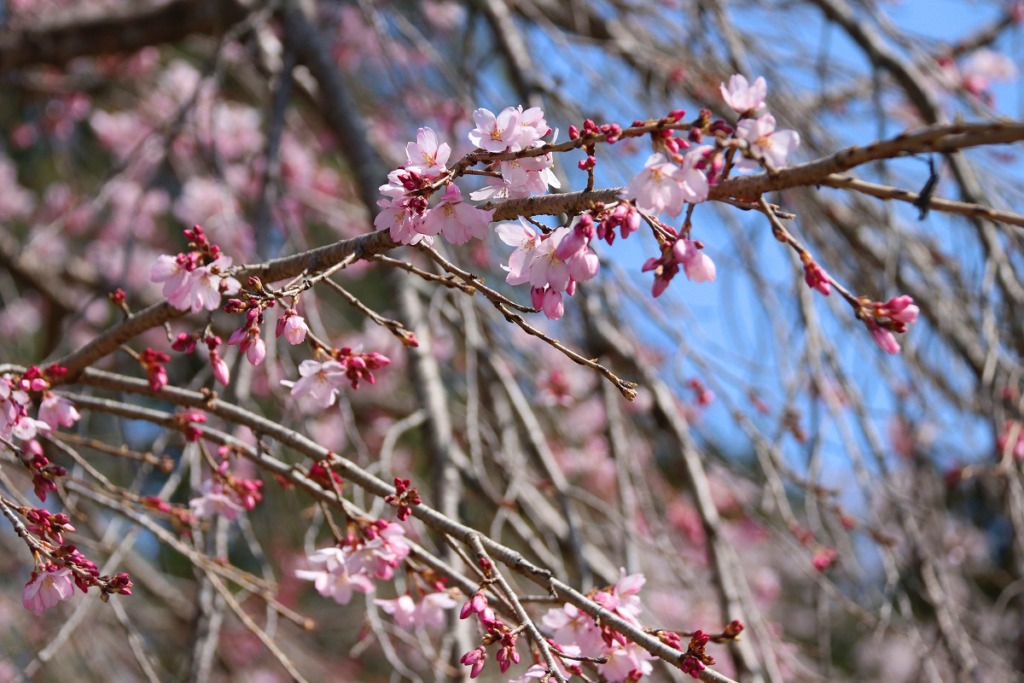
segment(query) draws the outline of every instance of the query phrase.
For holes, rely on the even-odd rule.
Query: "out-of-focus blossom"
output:
[[[719,88],[723,98],[727,105],[739,114],[753,114],[763,107],[767,91],[767,84],[763,77],[757,77],[753,84],[748,83],[747,78],[739,73],[730,77],[728,84],[722,83]]]

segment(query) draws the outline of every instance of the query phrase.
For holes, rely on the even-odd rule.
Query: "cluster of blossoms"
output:
[[[261,330],[267,309],[274,308],[282,294],[269,291],[257,277],[249,277],[244,290],[234,278],[226,274],[231,263],[217,245],[211,244],[203,229],[197,225],[183,233],[189,241],[190,251],[176,256],[162,255],[152,269],[152,280],[164,283],[164,293],[171,304],[182,310],[215,310],[219,305],[222,293],[237,297],[228,300],[222,309],[227,313],[244,313],[246,321],[228,337],[227,345],[237,345],[252,366],[260,366],[266,360],[267,348]],[[356,352],[350,348],[328,349],[313,341],[318,358],[326,356],[326,361],[306,360],[300,366],[300,380],[283,382],[295,397],[309,397],[315,406],[328,407],[333,404],[339,387],[346,383],[357,389],[361,381],[376,383],[372,372],[389,364],[390,360],[381,354]],[[207,347],[214,379],[225,386],[230,382],[230,368],[220,352],[223,341],[208,328],[204,330],[179,334],[172,344],[173,350],[191,355],[202,341]],[[309,329],[303,316],[298,313],[298,295],[293,295],[290,304],[277,319],[275,334],[295,346],[306,342]],[[165,364],[171,360],[167,353],[148,348],[139,355],[139,361],[147,375],[152,389],[157,391],[169,382]],[[123,296],[113,300],[123,302]]]
[[[236,477],[227,472],[231,462],[225,458],[219,465],[211,478],[204,481],[199,490],[200,496],[191,500],[189,504],[192,513],[196,519],[205,519],[218,514],[233,522],[243,511],[251,511],[263,497],[261,492],[263,481]]]
[[[743,75],[734,75],[720,88],[724,101],[740,118],[735,128],[720,120],[713,121],[709,112],[704,110],[685,138],[675,136],[673,128],[663,127],[652,133],[654,151],[641,171],[631,180],[624,193],[645,214],[678,217],[687,205],[702,203],[708,198],[711,187],[726,177],[730,171],[754,171],[761,167],[778,168],[785,166],[789,155],[799,146],[800,138],[795,131],[777,130],[773,115],[763,112],[767,91],[766,81],[760,76],[751,85]],[[704,245],[690,237],[689,213],[681,231],[662,224],[656,234],[661,245],[661,256],[649,258],[641,270],[655,273],[652,295],[659,296],[682,267],[688,278],[696,282],[714,281],[716,274],[714,263],[702,250]],[[686,112],[671,112],[667,120],[678,122]],[[699,144],[710,135],[716,144]],[[633,125],[644,125],[641,120]]]
[[[597,623],[594,619],[571,604],[566,603],[562,607],[549,610],[542,618],[542,624],[553,633],[553,642],[565,648],[574,648],[574,653],[587,657],[606,659],[605,663],[597,665],[599,673],[610,683],[630,680],[634,681],[652,671],[651,661],[654,657],[641,647],[605,625]],[[604,589],[592,591],[588,596],[604,608],[632,624],[642,628],[638,618],[643,609],[638,595],[646,580],[642,574],[626,575],[624,570],[620,579],[615,585]]]
[[[104,601],[110,594],[131,595],[133,584],[127,572],[112,576],[100,576],[97,565],[80,553],[74,545],[66,544],[60,546],[51,552],[52,562],[44,561],[39,568],[33,571],[30,579],[24,587],[22,597],[23,606],[38,616],[61,601],[72,598],[76,585],[84,594],[92,587],[99,587]]]
[[[411,550],[400,525],[382,520],[370,522],[359,520],[350,523],[350,531],[347,537],[337,545],[317,550],[306,558],[311,569],[295,571],[298,578],[311,581],[320,595],[334,599],[338,604],[347,604],[356,592],[369,594],[375,591],[375,580],[391,581],[399,564],[407,558]],[[428,582],[435,588],[435,592],[425,594],[416,602],[408,595],[392,600],[377,600],[378,604],[401,623],[412,626],[439,625],[444,621],[439,610],[454,607],[456,603],[443,589],[443,583],[432,576]]]
[[[893,333],[904,333],[907,329],[907,325],[916,321],[919,313],[919,307],[913,304],[913,298],[907,295],[903,295],[893,298],[886,302],[873,302],[869,306],[862,308],[862,317],[869,329],[876,344],[884,351],[891,354],[898,354],[901,348]]]
[[[511,255],[508,266],[502,266],[508,273],[506,280],[510,285],[530,284],[532,305],[551,319],[559,319],[564,313],[563,293],[572,296],[575,291],[577,282],[591,280],[599,271],[599,260],[595,251],[588,244],[596,233],[592,217],[585,213],[572,226],[559,228],[541,235],[526,221],[521,219],[519,223],[505,223],[498,226],[497,233],[501,241],[516,248]]]
[[[163,283],[163,294],[171,305],[180,310],[190,310],[194,313],[204,309],[212,311],[218,308],[222,294],[232,295],[240,289],[238,281],[226,274],[232,263],[231,258],[222,254],[219,246],[210,243],[202,228],[197,225],[190,230],[184,230],[185,237],[190,240],[190,251],[173,256],[162,254],[152,268],[150,276],[153,282]]]
[[[372,385],[376,382],[372,372],[390,364],[390,359],[377,352],[362,353],[353,351],[349,346],[338,349],[325,350],[317,348],[318,354],[326,354],[327,360],[304,360],[299,366],[300,379],[296,381],[282,380],[281,384],[291,389],[290,394],[294,397],[305,400],[316,407],[327,408],[334,404],[339,389],[349,383],[353,389],[358,389],[360,382],[364,380]]]
[[[516,646],[517,637],[522,628],[513,629],[500,620],[489,606],[488,601],[481,588],[468,599],[460,613],[460,619],[466,619],[475,615],[484,633],[479,646],[465,653],[460,659],[460,663],[470,668],[469,674],[470,678],[476,678],[484,669],[488,656],[487,648],[495,643],[499,645],[495,658],[499,665],[500,672],[504,673],[514,664],[518,664],[521,658]],[[491,578],[492,566],[489,560],[481,558],[480,562],[485,578]]]
[[[408,479],[403,479],[396,477],[394,480],[396,490],[396,494],[390,494],[383,499],[390,505],[397,508],[397,516],[400,521],[405,521],[412,515],[412,507],[421,504],[422,501],[417,489],[411,486],[411,481]]]
[[[59,377],[67,373],[67,369],[52,365],[44,371],[33,365],[21,377],[7,375],[0,377],[0,438],[9,439],[13,437],[25,441],[33,439],[38,432],[51,430],[58,425],[68,427],[73,426],[80,416],[71,401],[48,391],[50,387],[49,376]],[[43,397],[37,419],[29,415],[32,393],[42,393]]]
[[[440,142],[431,128],[419,128],[415,142],[408,143],[406,164],[388,174],[388,183],[379,189],[384,196],[378,203],[382,210],[375,219],[375,228],[389,230],[392,239],[403,244],[430,243],[434,236],[443,235],[448,242],[456,245],[463,244],[474,238],[485,239],[493,213],[467,204],[459,187],[453,183],[446,165],[451,153],[450,145]],[[497,115],[483,108],[472,113],[476,126],[469,134],[469,141],[479,149],[490,153],[519,152],[540,147],[552,131],[545,121],[543,110],[535,107],[524,110],[520,107],[507,107]],[[561,186],[552,171],[553,154],[539,154],[496,162],[491,170],[496,176],[489,178],[484,188],[469,195],[473,201],[523,197]],[[444,191],[439,202],[433,207],[429,207],[429,197],[443,187]]]
[[[62,601],[72,599],[76,585],[84,594],[92,587],[99,587],[104,600],[112,593],[130,595],[133,584],[125,572],[112,577],[100,575],[97,565],[83,555],[74,545],[65,543],[64,534],[76,531],[67,515],[37,508],[15,507],[14,510],[24,518],[26,531],[34,535],[29,544],[37,564],[23,590],[22,597],[23,606],[38,616]]]
[[[7,375],[0,377],[0,438],[6,439],[15,438],[21,440],[20,460],[32,476],[34,493],[41,501],[45,501],[49,493],[57,490],[57,481],[68,474],[63,467],[53,463],[44,455],[42,446],[36,437],[39,433],[47,433],[59,427],[72,427],[80,418],[78,411],[69,399],[51,392],[49,379],[66,375],[67,369],[54,365],[42,370],[35,366],[28,368],[20,377]],[[28,414],[33,400],[31,394],[42,394],[37,417],[33,418]]]

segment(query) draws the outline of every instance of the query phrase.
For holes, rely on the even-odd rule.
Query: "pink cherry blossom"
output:
[[[736,137],[747,142],[752,152],[763,158],[775,168],[786,167],[787,157],[800,145],[800,136],[796,131],[788,130],[775,131],[776,121],[772,114],[765,114],[756,119],[744,119],[737,124]],[[752,171],[759,169],[759,163],[755,159],[737,156],[734,166],[740,171]]]
[[[221,384],[227,386],[230,381],[230,370],[228,365],[224,359],[214,350],[211,354],[211,366],[214,378]]]
[[[296,381],[282,380],[281,384],[292,389],[290,393],[294,398],[305,398],[312,404],[321,408],[328,408],[334,404],[339,387],[344,385],[346,381],[346,369],[339,361],[331,360],[322,363],[314,360],[304,360],[298,367],[300,379]]]
[[[710,145],[703,145],[690,151],[685,155],[683,164],[676,176],[679,183],[683,198],[687,202],[696,204],[706,201],[709,191],[709,181],[703,169],[707,164],[707,155],[715,150]]]
[[[381,230],[385,229],[389,230],[391,237],[396,243],[411,245],[424,241],[430,245],[430,239],[423,234],[419,229],[423,219],[422,211],[417,202],[420,198],[400,196],[392,199],[385,198],[378,201],[378,206],[382,207],[382,211],[374,218],[374,225],[376,229]]]
[[[80,419],[80,415],[70,399],[49,392],[41,402],[38,415],[38,419],[54,429],[58,426],[71,427]]]
[[[231,334],[228,340],[228,345],[238,345],[240,351],[245,353],[248,361],[254,366],[258,366],[265,360],[266,354],[266,346],[260,334],[260,328],[254,323],[250,325],[241,327]]]
[[[908,295],[902,295],[893,298],[884,304],[875,304],[876,311],[881,315],[884,315],[897,322],[905,324],[909,324],[916,321],[920,311],[919,307],[913,304],[913,298]]]
[[[516,143],[520,149],[526,149],[530,147],[537,141],[552,131],[546,122],[543,110],[539,107],[532,107],[524,110],[521,105],[518,109],[520,113],[520,118],[519,123],[521,130],[521,134],[520,139]]]
[[[163,293],[171,305],[180,310],[190,310],[194,313],[204,309],[212,311],[219,307],[222,293],[230,295],[239,292],[240,286],[236,279],[220,274],[231,266],[232,260],[226,256],[221,256],[210,264],[189,269],[190,264],[186,255],[171,256],[163,255],[158,258],[151,271],[151,281],[163,284]]]
[[[539,679],[543,679],[549,675],[547,667],[539,664],[534,664],[518,678],[508,683],[534,683]],[[559,657],[555,657],[556,664],[559,660]],[[563,676],[566,674],[563,671]]]
[[[686,239],[679,239],[673,248],[673,254],[675,258],[683,267],[688,279],[698,283],[712,281],[716,279],[716,268],[714,262],[698,246],[697,242]]]
[[[568,234],[571,229],[563,227],[557,229],[543,238],[536,248],[530,264],[529,281],[531,286],[541,288],[547,286],[558,292],[564,292],[569,284],[570,278],[568,265],[557,257],[556,251],[559,244]]]
[[[458,603],[447,592],[437,592],[424,595],[418,603],[407,593],[394,600],[377,600],[373,601],[385,612],[393,616],[397,625],[404,628],[420,628],[424,626],[443,627],[445,623],[445,617],[444,610],[454,608]]]
[[[562,294],[563,293],[550,289],[545,290],[540,308],[549,319],[560,319],[564,314],[564,306]]]
[[[293,345],[301,344],[305,339],[308,332],[308,328],[302,316],[298,315],[294,308],[286,310],[284,314],[278,319],[276,327],[276,336],[280,337],[283,333],[288,342]]]
[[[448,185],[440,203],[425,213],[419,231],[427,235],[443,234],[447,241],[454,245],[464,244],[472,238],[482,239],[486,236],[493,212],[476,208],[464,202],[459,187],[453,183]]]
[[[335,547],[316,550],[307,559],[313,569],[296,571],[295,576],[300,579],[312,581],[320,596],[332,598],[339,604],[347,604],[355,592],[370,594],[375,588],[373,581],[364,573],[350,573],[346,560],[346,551]]]
[[[766,96],[767,88],[765,79],[759,76],[751,86],[744,75],[737,74],[730,77],[728,85],[724,83],[719,86],[723,98],[727,105],[739,114],[751,114],[762,108]]]
[[[417,620],[420,625],[431,626],[439,629],[445,625],[445,614],[444,610],[451,609],[457,606],[457,602],[448,592],[437,592],[425,595],[417,606]]]
[[[451,147],[446,143],[439,144],[436,133],[430,127],[418,128],[415,142],[408,143],[406,147],[407,162],[404,168],[431,177],[435,177],[445,172],[447,162],[451,153]]]
[[[602,654],[608,661],[604,664],[598,665],[598,669],[604,678],[610,683],[618,683],[626,680],[635,672],[642,675],[647,675],[654,671],[650,661],[654,657],[633,642],[623,646],[617,642],[615,647],[606,648]]]
[[[983,48],[976,51],[968,57],[960,70],[963,86],[968,92],[979,96],[985,94],[990,88],[993,81],[1012,81],[1017,77],[1018,69],[1014,62],[1007,56],[987,48]]]
[[[893,333],[889,330],[880,326],[869,320],[867,324],[871,332],[874,342],[885,352],[891,354],[898,354],[901,348]]]
[[[554,642],[561,644],[578,646],[583,656],[598,656],[604,646],[600,631],[595,624],[593,618],[569,603],[565,603],[563,607],[550,609],[542,618],[542,624],[548,629],[554,632]]]
[[[476,127],[469,134],[469,139],[471,143],[480,148],[490,152],[502,152],[519,141],[522,135],[522,129],[520,125],[520,113],[518,109],[509,106],[496,116],[490,111],[483,108],[478,109],[473,112],[473,117]]]
[[[218,514],[224,517],[229,521],[234,521],[246,508],[240,501],[234,490],[226,487],[219,481],[212,479],[208,479],[199,487],[200,496],[189,501],[189,506],[194,516],[198,519],[206,519]]]
[[[61,601],[70,599],[74,593],[74,584],[70,569],[50,566],[49,570],[41,572],[24,586],[22,598],[23,606],[37,616],[41,616],[45,610],[55,606]]]
[[[661,154],[653,154],[648,159],[643,170],[636,175],[625,189],[624,196],[634,200],[635,205],[641,210],[656,214],[665,213],[673,217],[678,216],[684,206],[685,200],[683,190],[678,179],[679,167],[671,163]]]
[[[386,613],[392,616],[399,627],[410,629],[418,626],[416,619],[417,606],[411,595],[405,594],[396,599],[392,600],[375,599],[374,603],[378,606]]]
[[[410,553],[411,549],[404,537],[404,530],[397,524],[389,524],[380,531],[376,538],[364,544],[352,552],[348,561],[351,571],[362,572],[381,580],[390,580],[394,574],[394,570]]]
[[[529,281],[529,270],[535,250],[540,241],[537,231],[524,219],[520,218],[519,223],[502,223],[497,226],[495,231],[501,241],[516,248],[510,256],[508,266],[502,266],[508,273],[505,281],[511,285],[524,284]]]

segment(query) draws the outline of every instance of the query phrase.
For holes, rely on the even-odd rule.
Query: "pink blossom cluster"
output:
[[[577,282],[590,280],[597,275],[600,266],[597,254],[588,244],[596,234],[592,217],[584,213],[571,227],[561,227],[547,233],[540,234],[523,218],[517,223],[505,223],[498,226],[496,232],[503,243],[516,248],[510,256],[508,266],[502,266],[508,273],[506,280],[509,285],[530,284],[532,305],[551,319],[561,318],[564,313],[563,294],[571,296],[575,293]]]
[[[65,544],[48,551],[52,561],[42,561],[38,569],[34,570],[22,593],[22,605],[37,616],[41,616],[45,610],[56,606],[59,602],[72,599],[76,585],[84,594],[92,587],[99,587],[105,596],[111,594],[131,595],[132,582],[127,572],[112,577],[100,575],[97,565],[83,555],[74,545]],[[64,531],[73,531],[69,524],[64,524]],[[36,523],[32,526],[38,526],[39,515],[35,515]],[[52,518],[67,518],[62,515],[53,515]],[[33,509],[29,514],[40,512]],[[52,548],[44,539],[44,544]]]
[[[607,659],[605,663],[597,665],[598,672],[610,683],[633,680],[650,673],[653,669],[651,662],[655,657],[608,626],[598,624],[594,619],[571,604],[567,603],[561,607],[550,609],[542,618],[542,625],[553,633],[553,642],[563,647],[573,647],[581,656]],[[635,626],[642,628],[638,618],[643,610],[639,594],[646,580],[642,574],[627,575],[623,569],[620,580],[613,586],[592,592],[591,598],[605,609]]]
[[[452,244],[463,244],[474,238],[484,238],[492,214],[463,202],[461,190],[451,182],[446,186],[442,197],[435,207],[429,208],[428,198],[438,187],[434,184],[447,174],[446,164],[452,151],[447,143],[439,143],[436,133],[431,128],[419,128],[415,142],[408,143],[406,150],[407,160],[404,166],[389,173],[388,184],[381,186],[380,191],[386,197],[378,202],[381,210],[374,220],[375,228],[389,230],[392,238],[401,244],[431,243],[432,237],[441,234]]]
[[[201,484],[199,490],[200,496],[188,502],[195,519],[203,519],[220,515],[233,522],[244,511],[250,511],[263,499],[262,492],[263,482],[257,479],[253,480],[233,476],[228,473],[229,462],[226,458],[220,464],[212,477]]]
[[[743,75],[734,75],[720,89],[724,101],[740,117],[735,129],[723,120],[712,120],[710,111],[704,109],[685,138],[677,137],[673,128],[664,125],[651,133],[654,152],[647,160],[643,169],[632,178],[623,195],[652,220],[660,214],[676,218],[689,206],[685,223],[680,231],[660,223],[661,234],[656,233],[662,246],[662,256],[649,258],[641,270],[656,273],[651,293],[659,297],[682,266],[688,278],[696,282],[714,281],[716,274],[714,263],[702,250],[703,244],[690,238],[690,217],[693,206],[707,200],[711,189],[732,170],[753,171],[764,165],[771,169],[785,166],[789,155],[800,143],[799,135],[795,131],[777,130],[775,118],[763,110],[768,88],[763,77],[759,77],[751,85]],[[686,113],[678,109],[661,122],[677,123]],[[700,145],[706,135],[714,136],[719,145]],[[691,150],[691,143],[699,144]],[[644,125],[642,120],[633,125]]]
[[[378,201],[381,210],[374,220],[376,229],[388,229],[393,240],[402,244],[430,243],[434,236],[443,235],[448,242],[457,245],[485,237],[494,212],[473,207],[465,201],[461,189],[451,181],[447,166],[451,153],[450,145],[440,142],[432,128],[419,128],[415,141],[406,145],[406,164],[388,174],[388,183],[379,189],[385,197]],[[536,107],[524,109],[520,106],[506,108],[496,115],[487,109],[478,109],[472,114],[476,126],[469,134],[469,141],[481,150],[492,153],[517,152],[542,146],[552,130],[546,123],[543,110]],[[501,161],[497,164],[498,176],[489,179],[483,188],[470,194],[472,201],[522,197],[547,191],[549,187],[561,187],[552,171],[553,155],[548,153]],[[441,198],[432,208],[429,204],[429,198],[443,187]]]
[[[666,225],[662,227],[673,240],[666,240],[662,245],[662,253],[660,257],[652,257],[647,260],[642,268],[643,272],[654,272],[655,278],[652,288],[653,297],[658,297],[663,293],[682,267],[687,278],[695,282],[713,282],[716,278],[716,267],[712,259],[703,252],[704,246],[702,242],[677,236],[674,229]]]
[[[224,307],[224,311],[230,313],[245,313],[245,323],[233,332],[228,340],[228,345],[237,345],[250,363],[255,366],[261,365],[266,357],[266,344],[261,335],[261,326],[265,321],[265,310],[277,306],[274,297],[268,294],[259,278],[250,276],[247,283],[249,289],[241,291],[240,298],[230,299]],[[286,309],[277,321],[275,333],[278,338],[283,335],[290,344],[297,345],[305,341],[309,330],[304,318],[298,314],[296,307],[299,298],[295,297],[292,302],[292,306]]]
[[[868,317],[864,318],[875,342],[883,351],[892,354],[900,353],[901,348],[893,333],[905,333],[908,325],[916,321],[920,308],[913,304],[913,299],[908,295],[902,295],[893,298],[886,302],[873,302],[868,309]]]
[[[417,489],[411,486],[411,480],[397,477],[394,480],[396,492],[388,495],[384,498],[385,502],[392,506],[397,508],[397,516],[400,521],[405,521],[412,515],[412,507],[421,504],[422,501]]]
[[[197,225],[182,232],[189,241],[190,251],[173,256],[161,254],[151,271],[151,281],[163,284],[163,294],[171,305],[180,310],[190,310],[194,313],[204,309],[212,311],[218,308],[222,294],[234,295],[240,288],[238,281],[226,274],[232,263],[231,258],[221,254],[219,246],[210,243],[202,228]]]
[[[27,379],[14,380],[8,376],[0,377],[0,438],[8,439],[14,437],[23,440],[33,439],[38,431],[49,429],[49,424],[29,416],[29,408],[31,404],[31,398],[28,392],[32,389],[33,380],[40,385],[40,390],[48,386],[43,378],[35,380]]]
[[[506,108],[496,115],[486,109],[478,109],[472,114],[476,126],[469,134],[469,141],[480,149],[489,152],[517,152],[555,143],[558,131],[553,131],[546,123],[544,112],[538,107],[532,107],[524,110],[522,106]],[[546,193],[549,187],[558,189],[562,186],[553,171],[553,154],[546,154],[501,161],[497,167],[501,177],[488,179],[483,187],[469,196],[475,201],[517,198]],[[551,140],[543,140],[551,133]]]
[[[951,89],[962,89],[971,95],[990,105],[992,104],[992,87],[994,83],[1012,81],[1017,78],[1019,71],[1013,60],[1005,55],[988,48],[982,48],[972,52],[959,66],[952,58],[946,57],[938,59],[939,71],[939,79],[942,84]]]
[[[26,528],[35,535],[44,540],[48,539],[60,545],[64,543],[63,533],[75,532],[75,528],[70,524],[70,520],[65,513],[52,513],[44,509],[32,509],[24,508],[19,510],[26,519]]]
[[[415,629],[427,626],[438,628],[444,627],[445,621],[445,610],[455,607],[457,602],[450,593],[443,591],[423,593],[418,601],[407,593],[392,600],[377,599],[373,601],[386,613],[392,616],[399,627]]]
[[[485,667],[489,655],[486,648],[497,643],[498,647],[495,657],[501,672],[505,673],[513,664],[519,664],[521,657],[516,646],[518,634],[521,632],[521,628],[512,629],[496,616],[481,588],[468,599],[460,613],[460,619],[466,619],[475,615],[484,632],[479,646],[463,654],[459,662],[469,668],[469,676],[474,679],[479,676]],[[480,563],[486,577],[490,577],[492,568],[490,561],[482,557]]]
[[[51,462],[45,456],[41,445],[38,440],[33,439],[25,442],[22,446],[21,460],[24,465],[32,474],[32,482],[35,495],[42,501],[46,500],[48,493],[57,491],[57,480],[67,475],[67,471],[62,467]]]
[[[311,581],[319,594],[333,599],[340,604],[347,604],[355,593],[371,594],[376,590],[375,581],[391,581],[399,564],[407,558],[411,550],[401,525],[380,520],[369,523],[359,520],[361,533],[350,532],[347,538],[337,545],[317,550],[306,558],[311,569],[296,570],[296,576],[301,579]],[[457,603],[444,588],[444,582],[432,576],[427,582],[434,591],[423,591],[417,583],[420,600],[415,600],[409,593],[392,600],[379,599],[374,601],[386,613],[392,615],[399,626],[406,628],[419,628],[425,626],[441,627],[444,621],[443,610],[455,607]]]
[[[390,364],[390,359],[377,352],[362,353],[354,352],[349,346],[329,351],[327,360],[304,360],[298,367],[300,379],[294,381],[282,379],[281,384],[291,389],[290,394],[314,407],[327,408],[334,404],[339,389],[349,383],[356,390],[362,380],[372,384],[376,383],[372,371],[382,368]]]

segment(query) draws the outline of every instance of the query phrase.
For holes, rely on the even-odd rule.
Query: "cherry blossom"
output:
[[[529,281],[529,271],[533,253],[540,241],[537,231],[524,219],[520,218],[518,223],[502,223],[497,226],[495,231],[501,241],[516,248],[510,256],[508,265],[501,267],[508,272],[506,282],[511,285],[524,284]]]
[[[464,244],[472,238],[483,239],[487,234],[487,228],[490,223],[493,212],[476,208],[463,201],[461,190],[453,183],[448,185],[439,204],[426,212],[418,229],[421,233],[432,236],[443,233],[448,242],[454,245]]]
[[[410,554],[411,548],[405,539],[405,531],[397,524],[386,524],[382,519],[378,524],[385,524],[373,539],[363,544],[352,552],[349,561],[349,565],[352,570],[362,572],[381,580],[389,580],[393,577],[395,568]]]
[[[518,109],[520,113],[519,122],[521,129],[521,135],[517,143],[520,149],[526,149],[530,147],[541,138],[551,132],[551,128],[547,125],[543,110],[539,107],[531,107],[525,110],[525,112],[521,105]]]
[[[293,308],[288,308],[277,321],[276,330],[276,336],[279,337],[283,334],[288,342],[293,345],[301,344],[305,339],[308,332],[308,328],[303,317],[297,314],[297,311]]]
[[[873,339],[880,349],[890,354],[898,354],[901,349],[900,345],[891,331],[878,325],[872,321],[866,321]]]
[[[35,419],[28,416],[27,409],[31,404],[31,400],[27,393],[21,390],[12,390],[5,380],[0,377],[0,437],[7,438],[13,436],[21,440],[27,441],[33,439],[38,431],[44,431],[50,429],[50,425],[44,421]]]
[[[418,128],[415,142],[408,143],[406,147],[407,162],[404,168],[431,177],[436,177],[446,171],[446,165],[451,153],[451,147],[446,143],[438,143],[437,135],[430,127]]]
[[[408,593],[394,600],[386,600],[378,599],[374,601],[384,612],[393,616],[397,625],[404,628],[420,628],[424,626],[443,627],[445,623],[445,617],[444,610],[454,608],[458,603],[447,592],[437,592],[424,595],[417,604]]]
[[[688,279],[698,283],[714,281],[716,277],[716,268],[714,262],[702,250],[703,244],[687,239],[679,239],[673,247],[673,253],[677,261],[681,263]]]
[[[80,419],[80,415],[75,407],[73,402],[66,398],[52,393],[47,393],[41,402],[38,415],[39,420],[52,428],[59,426],[72,427]]]
[[[323,362],[312,360],[303,360],[298,367],[300,377],[298,381],[281,380],[281,384],[291,388],[291,395],[296,398],[307,398],[311,404],[323,408],[328,408],[334,404],[339,387],[345,382],[346,370],[342,364],[334,360]]]
[[[636,175],[625,189],[624,196],[635,201],[635,205],[641,210],[656,214],[666,213],[673,217],[678,216],[685,203],[685,196],[678,177],[680,168],[668,161],[664,155],[657,153],[650,156],[645,164],[645,168]]]
[[[379,230],[388,229],[394,242],[411,245],[424,241],[430,245],[430,238],[419,230],[423,219],[423,211],[422,198],[408,197],[402,197],[378,200],[378,206],[383,207],[374,220],[374,227]]]
[[[993,81],[1012,81],[1017,77],[1018,71],[1016,64],[1007,56],[986,48],[982,48],[971,54],[961,67],[960,72],[964,89],[976,96],[983,96],[987,94]]]
[[[242,503],[234,490],[226,486],[220,481],[213,479],[208,479],[200,485],[199,492],[200,496],[191,500],[188,505],[197,519],[206,519],[218,514],[230,521],[234,521],[247,508]]]
[[[74,583],[70,568],[57,568],[52,565],[47,570],[38,573],[33,573],[33,578],[25,585],[22,595],[23,606],[37,616],[41,616],[45,610],[55,606],[61,601],[70,599],[74,593]]]
[[[235,330],[228,340],[228,345],[238,345],[240,351],[245,353],[248,361],[254,366],[262,364],[266,357],[266,345],[260,334],[260,329],[255,322],[256,316],[250,315],[249,323]],[[251,313],[258,313],[258,309],[250,309]]]
[[[730,77],[728,84],[722,83],[719,88],[723,98],[727,105],[740,115],[752,115],[763,107],[767,91],[767,84],[763,77],[757,77],[753,84],[749,84],[745,76],[737,74]]]
[[[523,134],[523,129],[520,125],[521,114],[519,110],[509,106],[496,116],[490,111],[483,108],[478,109],[473,112],[473,117],[476,127],[469,134],[469,139],[472,144],[489,152],[502,152],[519,141]]]
[[[347,604],[355,592],[370,594],[376,589],[373,581],[364,573],[350,573],[346,560],[347,552],[334,546],[316,551],[307,557],[308,563],[314,568],[309,570],[297,570],[294,575],[300,579],[314,582],[314,587],[321,596],[331,598],[340,604]]]
[[[747,142],[752,153],[763,158],[775,168],[786,167],[787,157],[800,145],[800,137],[797,132],[789,130],[775,130],[776,120],[771,114],[765,114],[756,119],[744,119],[737,125],[736,138]],[[758,160],[743,156],[737,156],[734,166],[743,172],[757,170],[760,166]]]

